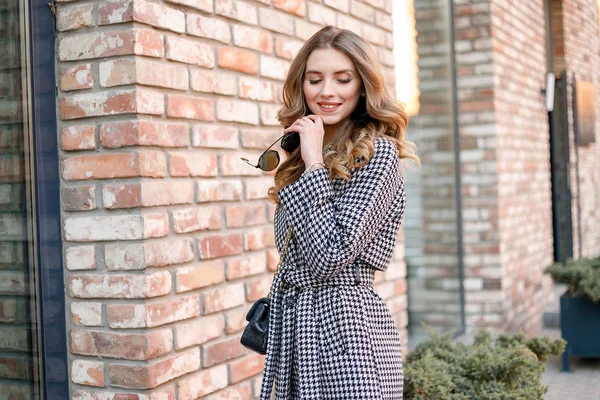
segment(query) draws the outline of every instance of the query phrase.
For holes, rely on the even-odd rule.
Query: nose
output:
[[[335,94],[332,88],[332,82],[330,81],[324,81],[324,83],[321,91],[321,95],[322,97],[326,97],[328,98],[334,96]]]

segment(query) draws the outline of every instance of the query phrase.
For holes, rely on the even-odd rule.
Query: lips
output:
[[[334,112],[341,107],[341,103],[318,103],[320,110],[326,113],[330,113]]]

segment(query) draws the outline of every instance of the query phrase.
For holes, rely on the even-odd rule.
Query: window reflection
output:
[[[23,11],[19,1],[9,0],[0,3],[0,265],[0,399],[22,400],[39,398],[33,383],[38,380],[35,374],[34,362],[36,358],[33,341],[35,324],[32,290],[34,286],[32,282],[31,266],[29,259],[30,235],[27,200],[27,191],[28,177],[26,171],[25,151],[26,135],[23,101],[25,97],[23,89],[24,81],[22,57],[25,37],[20,23]]]
[[[458,251],[458,213],[456,201],[456,181],[452,76],[450,47],[449,2],[426,0],[400,0],[394,2],[395,46],[398,98],[407,104],[407,109],[411,114],[407,135],[408,139],[416,143],[422,164],[421,168],[409,170],[406,177],[407,205],[404,223],[407,272],[409,326],[409,347],[413,348],[428,335],[423,323],[437,330],[459,331],[462,327],[461,314],[462,308]]]

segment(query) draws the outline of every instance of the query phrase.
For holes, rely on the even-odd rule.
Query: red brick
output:
[[[198,316],[200,313],[199,295],[192,295],[184,297],[171,298],[150,304],[116,304],[107,306],[107,315],[108,323],[111,328],[125,329],[126,328],[150,328],[188,319]]]
[[[292,40],[288,38],[282,37],[276,37],[275,42],[275,53],[278,57],[290,60],[292,60],[298,53],[303,44],[303,42],[296,40]]]
[[[220,159],[220,167],[221,175],[226,176],[259,176],[263,175],[261,170],[253,167],[245,163],[240,159],[243,157],[249,159],[252,164],[256,163],[261,153],[239,152],[237,153],[222,153]]]
[[[250,280],[246,284],[246,293],[247,291],[246,300],[249,302],[253,302],[267,295],[271,286],[272,281],[272,277],[268,276],[269,277],[263,277]]]
[[[153,181],[144,181],[141,183],[142,187],[142,206],[146,207],[166,205],[185,204],[189,204],[193,202],[194,198],[194,189],[192,181],[182,180],[163,181],[159,180]]]
[[[180,147],[187,147],[190,141],[189,136],[189,127],[187,123],[170,122],[166,123],[158,121],[144,120],[136,120],[132,121],[108,122],[100,125],[100,141],[103,147],[108,148],[114,148],[136,146]]]
[[[70,307],[70,311],[73,324],[77,326],[102,326],[102,303],[92,302],[73,302]]]
[[[222,47],[218,49],[218,66],[222,68],[233,70],[253,75],[258,73],[259,69],[259,61],[258,56],[254,53],[249,51],[233,48]]]
[[[165,295],[171,291],[172,286],[170,273],[166,271],[162,271],[146,275],[120,274],[120,275],[77,275],[68,279],[69,295],[73,297],[82,298],[147,298]]]
[[[225,43],[229,43],[231,39],[230,27],[226,22],[213,18],[189,13],[187,16],[187,34],[215,40]],[[211,8],[210,12],[212,13],[212,1],[211,4]]]
[[[194,253],[192,239],[186,239],[172,239],[157,241],[146,242],[143,244],[144,248],[144,253],[145,263],[147,267],[161,267],[188,262],[194,259]]]
[[[221,208],[218,206],[212,206],[210,207],[201,207],[189,208],[173,211],[172,215],[174,232],[179,233],[186,233],[204,230],[216,230],[220,229],[222,224],[221,219]]]
[[[71,368],[71,379],[73,383],[82,385],[100,387],[104,387],[104,363],[102,362],[86,360],[73,360]]]
[[[102,188],[102,194],[103,204],[106,209],[115,209],[124,208],[141,207],[141,186],[138,182],[134,184],[110,185],[104,185]]]
[[[131,2],[125,3],[121,0],[107,2],[98,8],[99,25],[136,21],[156,27],[180,33],[185,32],[185,21],[184,12],[167,7],[160,4],[152,3],[142,0],[136,0]]]
[[[158,212],[154,212],[142,211],[143,227],[143,235],[144,239],[151,238],[158,238],[167,236],[169,233],[169,217],[167,213]]]
[[[136,393],[119,391],[119,392],[108,391],[104,389],[101,391],[78,390],[73,392],[72,400],[175,400],[175,394],[176,392],[175,385],[164,385],[160,388],[149,391],[146,391],[142,394]]]
[[[138,215],[100,215],[91,217],[68,217],[64,219],[64,236],[67,241],[87,242],[94,241],[133,240],[142,239],[142,218]]]
[[[204,308],[204,314],[209,314],[221,311],[239,306],[245,303],[244,294],[244,283],[238,283],[210,290],[207,290],[202,293]]]
[[[165,0],[165,1],[179,5],[183,5],[192,8],[209,13],[213,13],[213,0]]]
[[[133,60],[129,59],[109,60],[101,63],[99,67],[100,84],[105,87],[131,84],[136,83],[144,85],[183,90],[187,90],[189,85],[187,68],[185,66],[172,63],[166,63],[139,57]]]
[[[153,177],[151,178],[165,177],[167,174],[166,153],[159,151],[138,151],[138,157],[140,168],[140,176],[145,177]]]
[[[167,59],[200,66],[206,68],[213,68],[215,65],[214,49],[209,45],[192,40],[175,37],[168,37],[166,47],[167,51],[166,55]]]
[[[361,3],[357,1],[352,1],[351,3],[350,14],[360,19],[372,24],[374,20],[374,14],[375,10],[373,8],[366,4]]]
[[[140,174],[137,154],[125,153],[118,154],[73,156],[63,160],[62,165],[64,179],[69,180],[102,179],[134,177]]]
[[[224,262],[221,260],[215,260],[213,261],[208,261],[177,269],[176,274],[176,289],[178,293],[205,287],[220,283],[224,281]]]
[[[242,25],[234,25],[233,32],[234,44],[237,46],[259,51],[265,53],[272,53],[273,44],[271,35],[261,30]]]
[[[236,201],[242,199],[242,185],[240,181],[230,181],[216,180],[202,179],[197,181],[197,190],[198,196],[197,201],[200,202],[227,201]]]
[[[219,121],[226,121],[239,122],[252,125],[257,125],[259,121],[258,108],[254,102],[236,100],[222,99],[217,99],[217,116]]]
[[[67,269],[72,271],[75,270],[90,270],[96,268],[96,263],[95,256],[96,258],[95,250],[94,246],[75,246],[69,247],[65,250],[65,264]]]
[[[269,271],[274,272],[277,270],[278,264],[280,260],[280,256],[277,250],[278,249],[271,249],[267,251],[267,267]]]
[[[142,334],[125,334],[101,331],[73,330],[71,333],[71,352],[76,354],[124,359],[131,360],[148,360],[165,355],[171,352],[173,339],[171,329],[165,329]]]
[[[193,400],[227,387],[228,381],[227,367],[223,365],[204,370],[184,378],[179,382],[178,391],[178,400]]]
[[[273,104],[264,104],[260,103],[260,120],[263,126],[275,126],[280,128],[280,123],[277,116],[280,106]]]
[[[303,17],[306,15],[306,0],[274,0],[274,5],[275,7],[284,11],[288,13]],[[324,1],[327,2],[327,0]]]
[[[93,16],[94,4],[84,4],[82,5],[67,6],[63,5],[56,8],[56,25],[58,31],[64,31],[75,30],[94,26]]]
[[[200,259],[207,259],[223,257],[242,253],[242,236],[238,233],[229,233],[231,234],[209,236],[198,239],[198,244],[200,252]]]
[[[109,365],[109,369],[112,386],[135,389],[146,389],[153,388],[178,377],[197,370],[200,368],[200,358],[199,349],[195,348],[184,352],[173,355],[161,361],[143,365],[129,365],[113,364]]]
[[[218,175],[217,155],[214,152],[210,153],[205,152],[199,153],[187,151],[182,152],[169,152],[170,164],[170,175],[174,177],[197,176],[209,177]]]
[[[216,315],[205,317],[201,317],[189,323],[175,325],[175,336],[178,350],[188,347],[201,344],[218,337],[222,335],[224,328],[224,320],[222,315],[216,314]]]
[[[220,15],[241,21],[248,24],[255,25],[258,23],[257,10],[256,6],[241,1],[231,0],[215,0],[215,12]]]
[[[265,149],[282,136],[283,133],[281,128],[275,129],[270,128],[268,129],[252,129],[242,130],[242,144],[244,148],[249,148],[261,150]]]
[[[258,227],[248,231],[244,232],[244,249],[249,251],[262,249],[274,246],[274,231],[272,226],[267,227]]]
[[[213,342],[202,346],[202,356],[203,354],[202,364],[203,368],[210,367],[217,364],[237,358],[249,352],[240,342],[240,337],[234,336],[218,342]]]
[[[253,399],[251,390],[251,386],[250,382],[244,382],[234,386],[229,386],[223,390],[216,393],[212,395],[207,396],[205,400],[226,400],[230,399],[243,400],[249,400]]]
[[[110,271],[129,270],[140,270],[146,267],[145,262],[143,244],[141,243],[136,243],[132,244],[108,244],[104,246],[104,258],[106,269]]]
[[[267,261],[266,253],[263,252],[259,253],[250,253],[242,256],[227,260],[227,271],[226,275],[228,280],[232,280],[260,274],[266,271]]]
[[[252,205],[229,206],[226,210],[227,228],[235,228],[244,227],[266,223],[266,216],[264,204],[256,204]]]
[[[71,91],[91,88],[94,84],[94,80],[92,76],[91,64],[83,64],[61,69],[61,74],[60,87],[62,91]]]
[[[230,148],[234,149],[239,147],[239,140],[238,129],[232,127],[215,125],[195,125],[192,130],[193,137],[192,142],[194,147],[217,148]]]
[[[223,73],[212,70],[196,69],[191,69],[191,87],[194,91],[198,91],[208,93],[214,93],[232,96],[237,95],[237,81],[236,76],[230,73]]]
[[[133,28],[129,30],[102,32],[82,33],[66,36],[59,40],[58,47],[59,57],[60,61],[68,61],[107,57],[123,55],[143,55],[153,57],[162,57],[164,53],[163,36],[159,33],[150,29]]]
[[[276,102],[277,98],[277,87],[275,83],[257,79],[248,77],[240,77],[239,82],[239,93],[241,98],[243,98],[267,102]]]
[[[209,99],[195,97],[176,95],[167,95],[167,113],[169,117],[191,119],[207,121],[214,121],[214,104],[213,100]]]
[[[75,126],[70,126],[62,129],[61,140],[63,150],[69,151],[74,150],[90,150],[96,148],[95,129],[95,125],[77,125]]]
[[[139,88],[130,90],[118,90],[103,92],[80,94],[74,94],[62,99],[60,103],[61,114],[62,120],[68,120],[88,117],[127,114],[131,114],[135,113],[139,114],[162,115],[164,112],[164,101],[163,94],[148,89]]]
[[[63,210],[68,211],[80,211],[96,209],[95,191],[96,185],[85,185],[87,186],[69,187],[63,186],[61,189],[61,197]]]
[[[294,36],[294,19],[291,15],[267,8],[260,8],[259,14],[260,26],[269,30],[285,34],[290,36]],[[304,2],[302,2],[293,10],[299,15],[304,16],[305,14]],[[332,25],[335,25],[335,18],[334,20]],[[287,3],[292,3],[288,0]]]
[[[281,60],[271,56],[261,55],[260,62],[260,74],[265,77],[283,81],[286,77],[290,67],[290,62],[286,60]]]
[[[265,177],[263,178],[259,178],[247,179],[244,181],[245,193],[245,200],[267,199],[269,189],[274,186],[274,182],[272,177]]]
[[[229,370],[230,370],[231,383],[236,383],[258,374],[261,373],[264,367],[264,356],[257,354],[251,354],[241,359],[231,362]]]
[[[236,309],[231,310],[225,313],[226,329],[226,334],[233,334],[239,332],[244,329],[247,323],[246,319],[245,319],[249,308],[243,306]]]

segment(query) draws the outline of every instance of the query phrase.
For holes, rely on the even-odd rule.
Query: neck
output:
[[[338,124],[334,125],[328,125],[324,127],[324,131],[323,148],[324,148],[330,144],[333,140],[336,135],[337,132],[340,125],[341,124]]]

